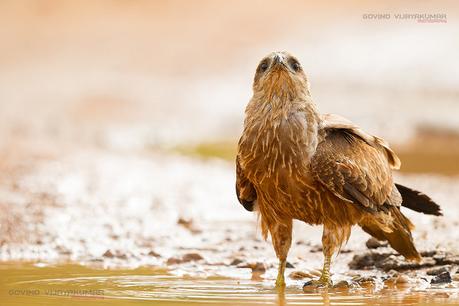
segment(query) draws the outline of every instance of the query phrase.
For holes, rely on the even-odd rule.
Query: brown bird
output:
[[[247,106],[243,133],[238,144],[236,163],[236,192],[240,203],[249,211],[257,210],[260,216],[262,232],[265,240],[269,231],[276,254],[279,260],[279,267],[276,286],[285,286],[284,271],[292,237],[292,220],[297,219],[313,225],[323,224],[322,240],[324,259],[322,274],[319,280],[312,282],[318,286],[332,286],[329,270],[332,256],[349,239],[352,226],[358,224],[365,231],[379,240],[387,240],[393,248],[408,259],[419,261],[421,257],[414,245],[411,232],[414,226],[400,211],[401,205],[425,214],[441,215],[440,207],[424,194],[393,182],[392,171],[400,168],[400,160],[383,139],[368,134],[351,122],[337,115],[318,113],[310,95],[308,80],[298,60],[286,52],[274,52],[262,59],[256,70],[253,86],[253,96]]]

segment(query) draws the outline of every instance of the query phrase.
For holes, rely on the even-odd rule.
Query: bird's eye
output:
[[[265,72],[268,68],[268,63],[266,62],[264,62],[260,64],[259,69],[261,72]]]
[[[301,68],[300,64],[296,61],[292,61],[290,64],[291,68],[295,71],[297,72],[301,70]]]

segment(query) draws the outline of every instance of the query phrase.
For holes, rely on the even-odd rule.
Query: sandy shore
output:
[[[3,177],[0,222],[0,259],[4,261],[28,260],[50,262],[78,262],[91,266],[135,268],[141,266],[167,267],[173,273],[201,276],[216,275],[243,278],[260,277],[273,280],[276,273],[276,259],[270,243],[262,240],[256,225],[256,216],[243,210],[235,198],[233,164],[220,160],[203,160],[171,154],[145,152],[110,152],[100,149],[87,149],[65,154],[53,160],[41,160],[32,165],[21,165],[15,175]],[[392,269],[414,278],[427,277],[428,282],[436,276],[425,273],[433,267],[444,267],[457,279],[455,274],[459,259],[455,254],[459,254],[459,233],[450,230],[458,226],[458,206],[457,179],[430,175],[397,175],[397,181],[424,191],[441,204],[445,217],[437,218],[405,211],[417,227],[414,233],[416,244],[426,257],[420,265],[409,265],[391,249],[383,247],[370,251],[365,244],[369,236],[357,228],[353,231],[351,239],[336,259],[333,268],[336,281],[349,279],[358,274],[375,277],[386,277]],[[287,273],[292,273],[292,279],[313,277],[321,267],[322,255],[320,247],[321,229],[297,222],[294,229],[294,241],[289,257],[291,265]]]

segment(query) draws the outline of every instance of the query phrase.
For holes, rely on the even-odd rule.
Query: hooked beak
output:
[[[272,68],[276,69],[285,69],[285,70],[290,72],[291,70],[287,64],[286,64],[284,56],[282,54],[276,53],[273,58]]]
[[[285,66],[284,62],[283,61],[283,56],[280,54],[275,54],[273,60],[273,66],[276,66],[281,64]]]

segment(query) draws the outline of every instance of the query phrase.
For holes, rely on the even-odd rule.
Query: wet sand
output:
[[[27,266],[40,275],[41,266],[57,265],[57,269],[67,270],[65,263],[77,263],[100,272],[133,268],[131,276],[136,283],[136,269],[153,273],[159,269],[174,277],[174,286],[170,287],[166,281],[161,287],[193,297],[203,290],[220,295],[219,289],[207,289],[208,279],[215,279],[218,286],[231,288],[228,296],[242,294],[240,302],[245,304],[260,299],[273,300],[275,296],[272,290],[277,270],[277,261],[269,241],[263,241],[257,226],[256,216],[246,211],[237,203],[234,193],[234,171],[232,163],[220,159],[192,157],[168,151],[115,152],[92,148],[73,150],[59,157],[31,161],[34,167],[18,167],[3,179],[1,191],[5,201],[2,205],[0,259],[5,262],[6,289],[15,285],[14,275],[28,274]],[[458,178],[437,175],[397,174],[396,181],[424,191],[441,204],[446,216],[438,218],[405,211],[417,227],[414,234],[417,247],[426,256],[420,265],[411,265],[385,245],[371,250],[365,243],[370,237],[357,228],[353,230],[351,239],[334,261],[332,270],[334,283],[351,290],[346,294],[364,304],[369,301],[359,299],[369,294],[358,290],[368,281],[378,289],[368,298],[374,304],[376,295],[383,298],[421,301],[441,301],[452,302],[458,300],[459,233],[450,230],[458,226]],[[298,222],[294,225],[294,242],[288,259],[291,267],[287,269],[287,283],[293,295],[287,294],[287,299],[301,298],[302,284],[319,275],[322,262],[320,227],[311,227]],[[143,288],[121,294],[133,299],[160,299],[160,288],[146,284],[152,290],[145,298]],[[16,261],[38,263],[38,266],[8,265]],[[323,299],[322,293],[312,291],[313,299]],[[40,280],[36,280],[46,288],[50,286],[46,280]],[[238,280],[242,282],[240,293],[234,285]],[[254,291],[254,297],[244,295],[244,290]],[[217,301],[209,296],[203,296],[204,301]],[[93,280],[88,280],[87,288],[92,288]],[[446,271],[449,277],[441,276]]]

